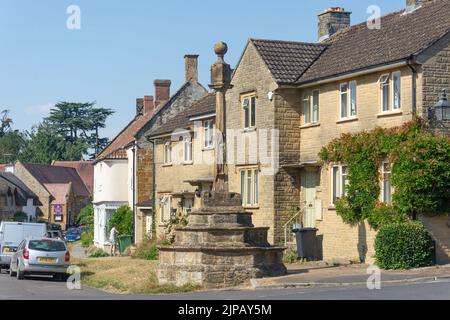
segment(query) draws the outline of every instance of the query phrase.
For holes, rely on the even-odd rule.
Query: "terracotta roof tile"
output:
[[[33,164],[23,163],[23,166],[42,184],[66,184],[72,182],[73,189],[75,194],[78,196],[90,197],[90,193],[75,169],[73,168],[55,166],[43,164]]]
[[[93,194],[94,169],[92,161],[55,161],[51,164],[54,166],[70,167],[76,169],[76,170],[86,186],[90,193]]]

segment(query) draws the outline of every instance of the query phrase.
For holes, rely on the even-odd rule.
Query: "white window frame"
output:
[[[331,166],[331,184],[330,192],[331,196],[330,200],[331,206],[335,206],[335,200],[347,196],[347,192],[344,186],[348,185],[348,166],[344,164],[335,164]],[[337,167],[337,178],[336,191],[335,188],[335,170]],[[345,170],[342,169],[345,168]]]
[[[348,89],[348,83],[346,82],[344,82],[339,85],[340,99],[340,106],[339,115],[340,119],[347,119],[348,117],[348,106],[349,102]],[[345,106],[343,104],[343,94],[346,97]],[[344,92],[343,90],[343,86],[345,86],[346,90]],[[343,111],[345,110],[345,115],[343,115]]]
[[[244,167],[239,170],[240,184],[242,200],[242,205],[245,207],[259,207],[259,183],[260,177],[259,172],[259,168],[255,167]]]
[[[210,119],[206,120],[204,120],[203,123],[204,143],[203,144],[205,149],[210,149],[214,147],[214,120]]]
[[[163,154],[163,162],[165,165],[169,165],[172,164],[172,143],[171,141],[167,141],[164,145]]]
[[[256,117],[257,101],[255,92],[250,94],[242,95],[241,100],[242,107],[243,113],[243,125],[244,129],[251,129],[256,127]],[[246,120],[248,120],[248,123],[246,123]]]
[[[193,160],[193,147],[192,138],[190,135],[183,138],[183,142],[184,158],[184,163],[187,164],[192,164]]]
[[[391,94],[392,96],[391,109],[392,111],[396,111],[401,109],[401,95],[402,97],[401,90],[401,83],[402,85],[401,72],[399,71],[397,71],[392,73],[392,90]],[[395,81],[397,75],[398,77],[399,82],[398,91],[399,89],[398,96],[398,105],[396,108],[396,104],[395,89],[396,86]]]
[[[304,93],[302,101],[303,106],[304,124],[309,124],[312,122],[311,105],[311,93],[309,92],[305,92],[307,93]]]
[[[165,195],[161,198],[160,205],[160,222],[163,224],[170,222],[171,216],[171,196],[169,195]]]
[[[391,204],[392,202],[392,193],[393,195],[392,188],[391,180],[392,170],[392,166],[390,162],[388,161],[383,161],[381,165],[381,190],[380,201],[387,204]],[[389,177],[389,198],[387,202],[386,200],[386,196],[385,183],[384,183],[386,175]],[[385,165],[386,165],[390,166],[389,167],[387,171]]]
[[[351,119],[356,118],[358,114],[357,91],[357,80],[352,80],[352,81],[340,83],[339,89],[340,93],[340,103],[339,118],[340,120]],[[352,111],[352,98],[354,94],[355,107]],[[344,94],[346,97],[346,103],[344,107],[342,97]],[[345,91],[343,91],[343,86],[347,87]],[[351,88],[354,83],[354,90]],[[345,115],[342,114],[345,109]]]
[[[312,123],[317,124],[319,121],[320,117],[319,112],[320,114],[320,91],[317,89],[312,91],[311,108],[311,112],[310,112],[312,116],[311,119],[312,119]],[[315,102],[315,101],[315,97],[317,97],[317,108]]]
[[[350,80],[348,87],[350,100],[349,98],[349,107],[348,111],[349,117],[356,117],[358,114],[358,110],[357,93],[358,91],[357,86],[357,82],[356,80],[352,80],[351,82]],[[354,94],[354,104],[355,102],[354,110],[352,110],[352,97]],[[352,88],[352,84],[354,84],[354,91]]]
[[[386,86],[388,87],[387,91],[390,96],[391,94],[391,87],[390,89],[391,83],[390,74],[384,74],[382,75],[381,75],[378,82],[380,86],[380,109],[382,113],[391,112],[391,107],[392,109],[391,103],[391,99],[388,95],[387,100],[388,106],[387,110],[384,110],[384,101],[385,103],[384,96],[384,87]],[[386,79],[383,82],[382,79]]]

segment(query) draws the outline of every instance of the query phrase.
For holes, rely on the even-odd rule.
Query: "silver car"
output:
[[[44,238],[32,239],[26,239],[21,242],[16,251],[11,257],[10,270],[10,276],[16,276],[19,280],[23,279],[26,275],[30,275],[34,274],[39,275],[52,275],[54,279],[61,280],[65,280],[67,277],[67,270],[70,265],[70,253],[64,241],[56,239]]]

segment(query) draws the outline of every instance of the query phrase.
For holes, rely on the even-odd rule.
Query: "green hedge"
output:
[[[376,264],[383,269],[405,269],[429,266],[433,264],[433,242],[430,235],[421,222],[410,222],[395,223],[382,226],[377,234],[375,241],[375,252]]]

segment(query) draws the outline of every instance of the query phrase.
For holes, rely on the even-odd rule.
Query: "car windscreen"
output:
[[[28,245],[28,248],[31,250],[50,252],[65,251],[66,249],[65,245],[64,243],[59,241],[45,240],[31,240]]]

